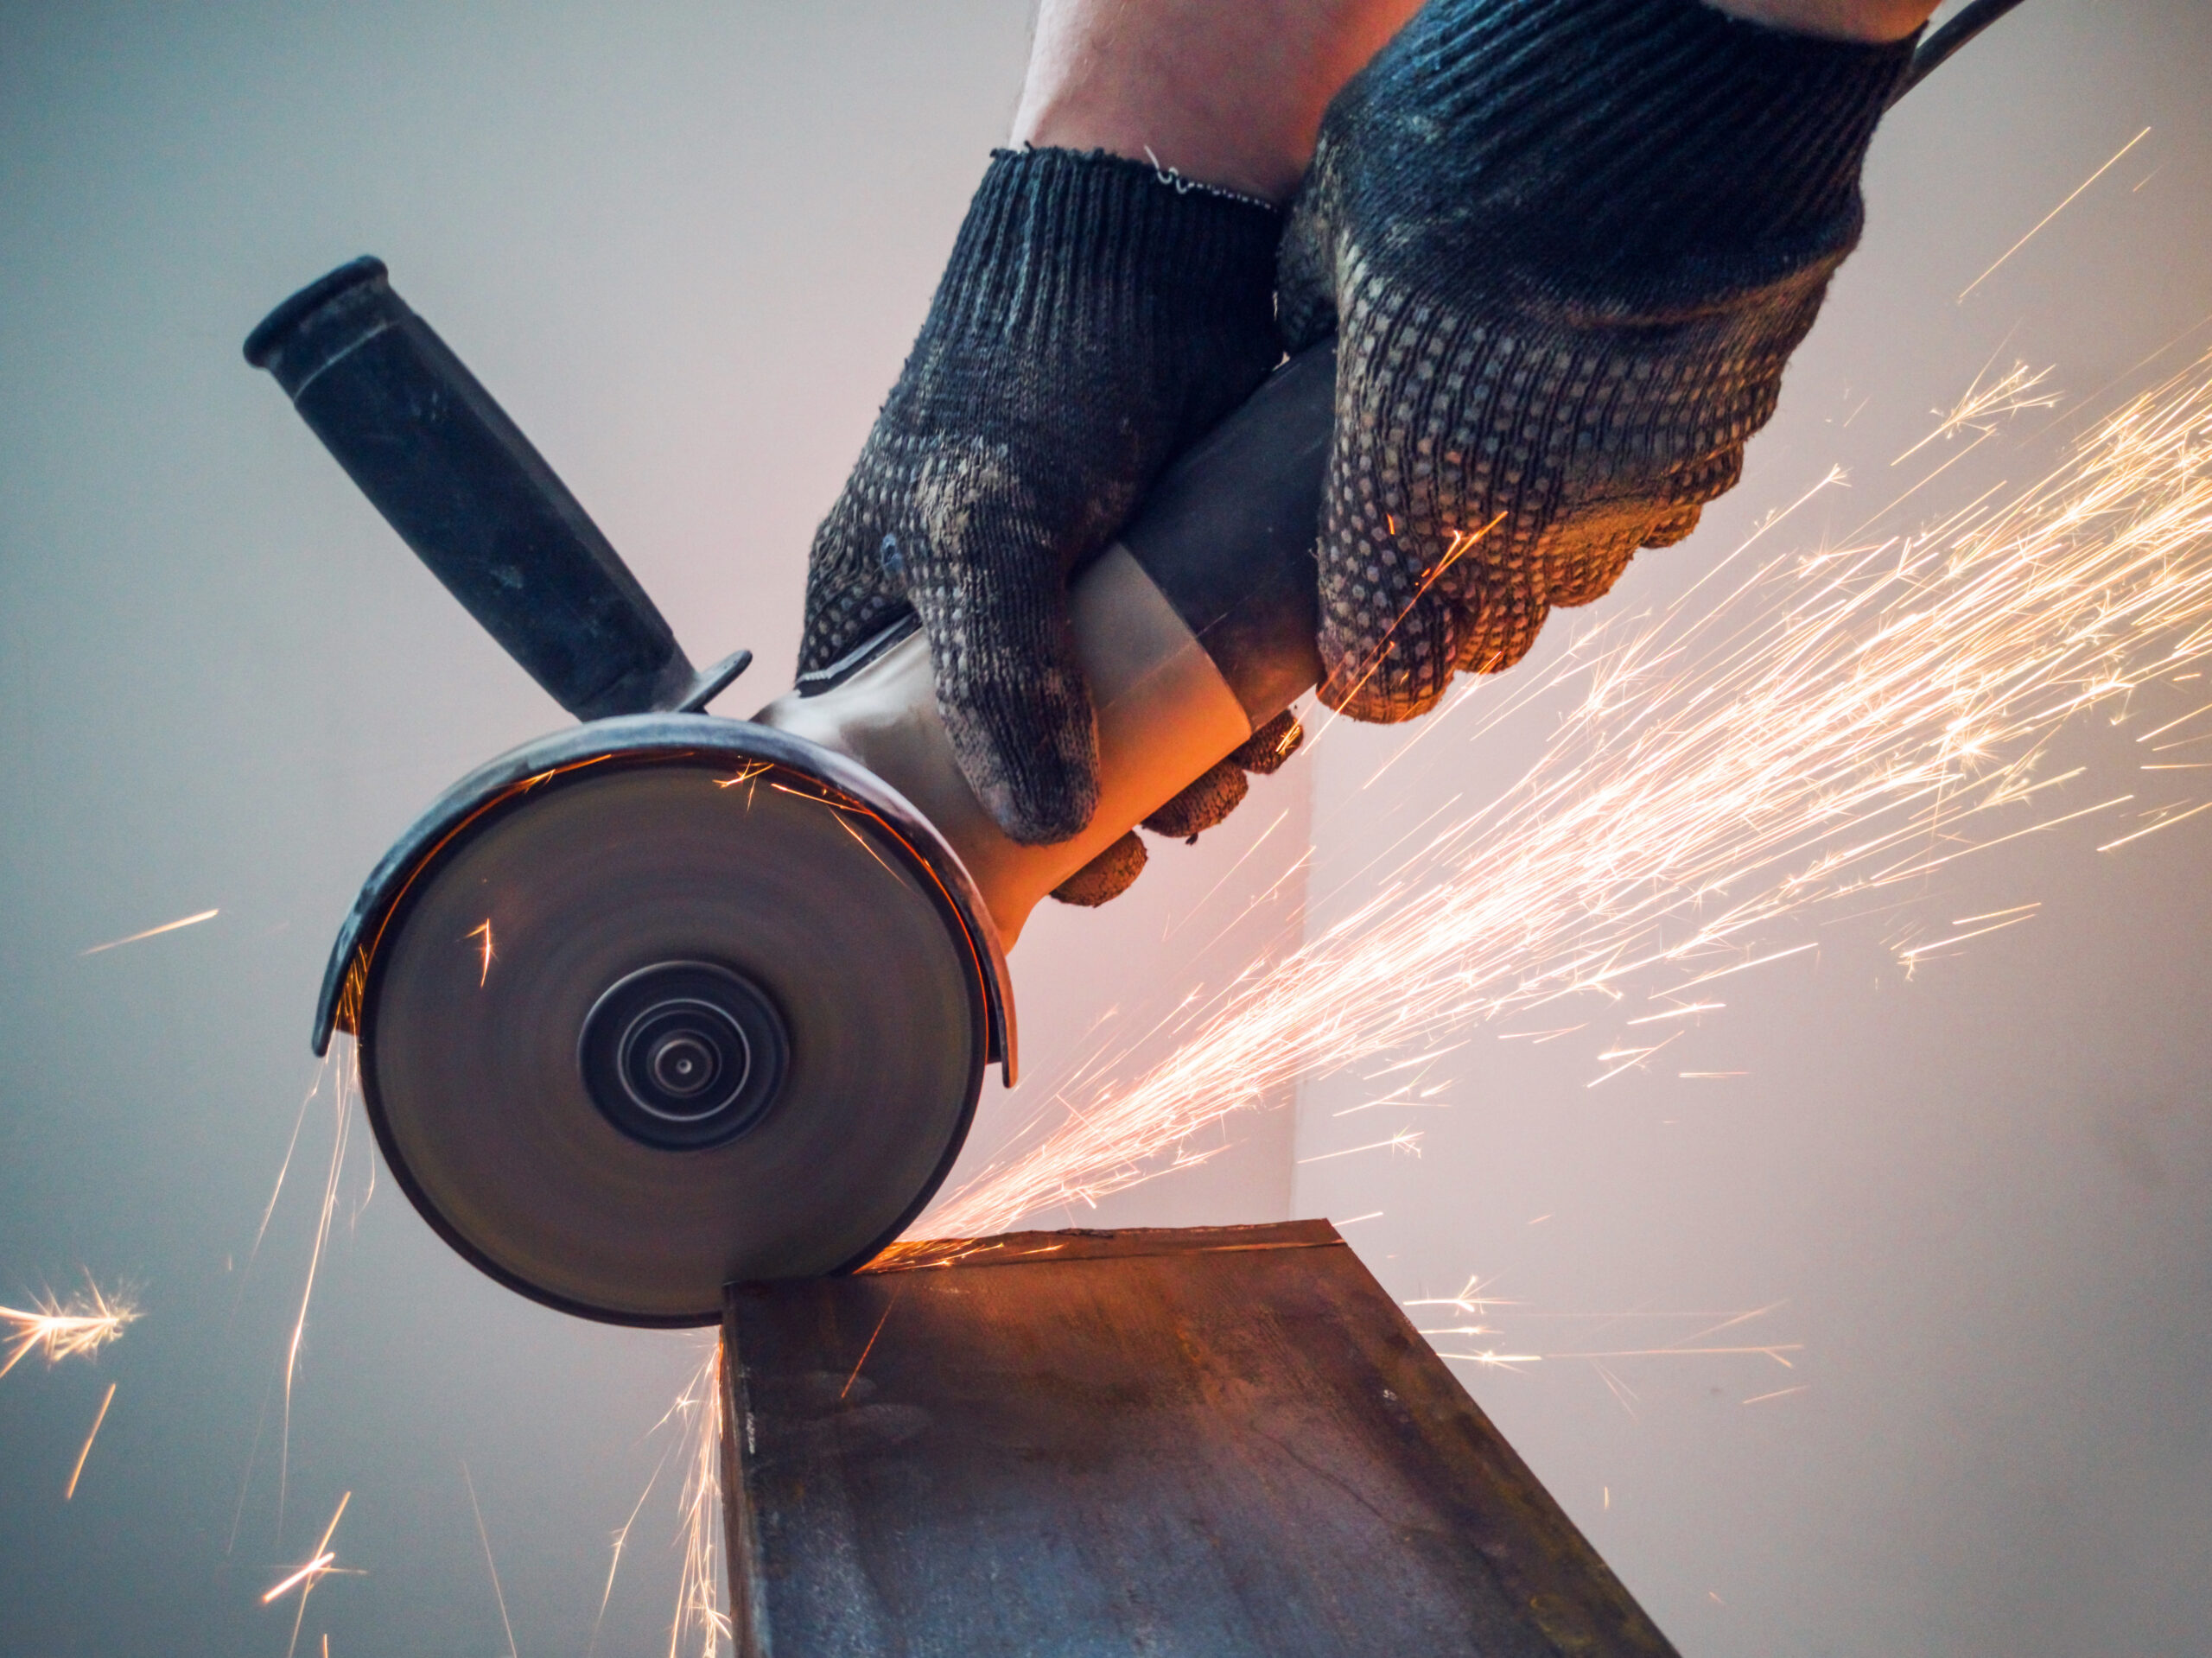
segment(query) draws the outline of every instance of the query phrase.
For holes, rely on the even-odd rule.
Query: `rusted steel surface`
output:
[[[1671,1654],[1674,1650],[1330,1225],[1313,1223],[1191,1230],[1034,1233],[901,1248],[854,1277],[733,1286],[726,1304],[725,1483],[737,1649],[749,1658],[984,1658],[1144,1654],[1149,1658]]]

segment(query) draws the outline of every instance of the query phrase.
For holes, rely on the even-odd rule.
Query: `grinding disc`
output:
[[[418,1208],[460,1251],[493,1275],[543,1302],[615,1323],[677,1324],[713,1322],[727,1281],[824,1274],[863,1260],[897,1234],[937,1186],[967,1129],[987,1059],[988,1014],[977,956],[930,868],[882,816],[790,767],[682,753],[588,763],[512,789],[444,840],[414,873],[373,945],[357,1013],[363,1089],[381,1147]]]

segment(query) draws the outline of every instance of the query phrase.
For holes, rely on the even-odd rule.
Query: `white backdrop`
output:
[[[258,1601],[351,1491],[339,1562],[307,1616],[335,1652],[504,1653],[485,1541],[522,1652],[589,1648],[609,1551],[669,1439],[649,1433],[696,1363],[700,1340],[588,1327],[520,1303],[445,1252],[353,1140],[288,1407],[280,1379],[329,1165],[329,1119],[313,1111],[257,1252],[254,1240],[308,1081],[305,1026],[330,933],[376,854],[454,776],[561,717],[413,562],[236,349],[269,304],[342,258],[370,250],[515,414],[636,568],[699,660],[745,644],[761,653],[737,710],[788,679],[807,541],[891,380],[1020,79],[1026,6],[0,7],[0,1301],[92,1274],[136,1282],[145,1316],[97,1365],[22,1366],[0,1384],[0,1651],[283,1650],[290,1615]],[[1806,923],[1819,951],[1740,979],[1694,1038],[1699,1064],[1625,1073],[1592,1091],[1603,1024],[1537,1049],[1472,1030],[1431,1111],[1354,1115],[1358,1073],[1309,1082],[1296,1108],[1231,1119],[1220,1156],[1063,1219],[1146,1224],[1335,1214],[1386,1282],[1408,1298],[1488,1279],[1514,1351],[1658,1345],[1683,1328],[1630,1320],[1598,1342],[1575,1314],[1777,1308],[1756,1324],[1798,1368],[1734,1356],[1618,1362],[1553,1361],[1468,1375],[1478,1397],[1687,1653],[2182,1650],[2204,1621],[2206,1284],[2205,818],[2110,856],[2061,831],[1932,886],[1906,915]],[[2202,8],[2034,0],[1885,130],[1871,171],[1872,223],[1739,492],[1688,547],[1648,559],[1592,621],[1662,604],[1760,515],[1841,461],[1855,492],[1791,521],[1807,545],[1849,527],[1886,466],[1993,355],[2052,364],[2069,393],[2087,394],[2212,311]],[[990,1153],[1102,1043],[1133,1076],[1173,1034],[1145,1035],[1194,988],[1355,899],[1376,835],[1519,774],[1550,729],[1543,707],[1479,740],[1449,725],[1375,789],[1359,787],[1404,734],[1338,730],[1196,850],[1164,847],[1135,896],[1100,913],[1040,916],[1015,956],[1030,1083],[987,1101],[969,1166]],[[596,1638],[611,1653],[663,1642],[676,1582],[671,1471],[640,1511]],[[2036,920],[1904,980],[1886,943],[1896,925],[2041,900]],[[1956,292],[2143,125],[2153,134],[1962,305]],[[2139,760],[2126,727],[2068,737],[2101,778]],[[1422,1147],[1313,1162],[1385,1118]],[[108,1382],[117,1397],[73,1502],[60,1490]],[[213,922],[96,956],[86,947],[213,906]],[[1246,915],[1302,851],[1311,791],[1313,862]],[[1750,1073],[1697,1085],[1673,1068]]]

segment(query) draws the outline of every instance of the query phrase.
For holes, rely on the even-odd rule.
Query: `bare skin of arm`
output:
[[[1173,168],[1188,178],[1277,203],[1289,199],[1311,159],[1322,114],[1334,92],[1419,9],[1420,0],[1042,0],[1027,75],[1013,133],[1014,142],[1081,149],[1096,149]]]
[[[1107,152],[1170,168],[1188,178],[1280,204],[1291,197],[1312,156],[1323,111],[1338,88],[1421,7],[1416,0],[1042,0],[1028,70],[1012,135],[1014,143]],[[1722,11],[1777,29],[1835,39],[1884,42],[1910,35],[1933,14],[1937,0],[1705,0]]]

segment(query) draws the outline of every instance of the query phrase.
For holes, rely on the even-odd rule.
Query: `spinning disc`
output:
[[[449,1242],[486,1272],[543,1302],[618,1323],[679,1325],[714,1321],[726,1281],[823,1274],[864,1259],[895,1235],[936,1188],[964,1134],[986,1064],[988,1015],[976,952],[930,869],[882,816],[792,767],[699,753],[608,758],[512,787],[424,857],[369,953],[358,1014],[363,1088],[381,1147],[417,1206]]]

